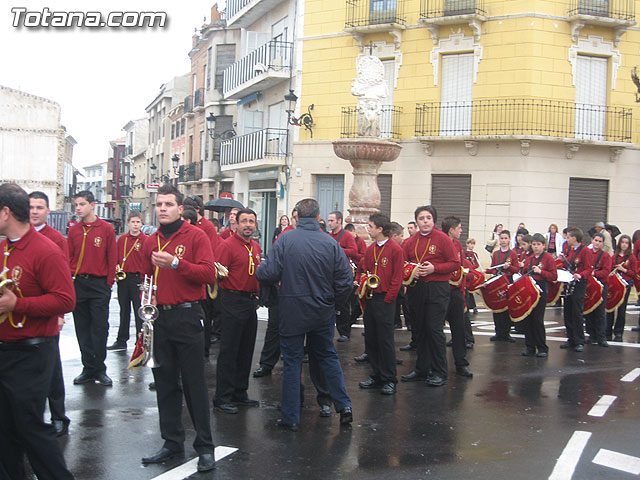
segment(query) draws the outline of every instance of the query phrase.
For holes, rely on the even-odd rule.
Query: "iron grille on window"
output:
[[[380,121],[381,138],[400,138],[399,127],[400,114],[402,113],[402,107],[391,105],[383,105]],[[353,138],[357,137],[357,107],[348,106],[350,107],[342,107],[341,130],[341,138]]]
[[[191,95],[184,98],[184,113],[189,113],[193,111],[193,104]]]
[[[195,90],[193,100],[193,107],[199,107],[204,105],[204,88],[200,88]]]
[[[620,20],[631,21],[635,21],[635,0],[571,0],[568,12],[568,16],[579,15],[586,15],[610,18]]]
[[[349,28],[383,24],[405,24],[406,20],[404,14],[404,0],[346,0],[346,18],[345,27]]]
[[[421,18],[437,18],[449,16],[464,15],[486,15],[484,7],[484,0],[421,0],[420,15]]]

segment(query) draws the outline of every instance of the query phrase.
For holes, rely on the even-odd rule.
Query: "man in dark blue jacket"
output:
[[[342,369],[333,343],[336,304],[343,303],[352,291],[353,275],[345,253],[336,241],[319,229],[319,205],[315,199],[303,199],[296,206],[299,219],[296,229],[286,234],[273,245],[266,260],[261,263],[256,272],[258,280],[272,283],[281,282],[279,294],[280,318],[280,342],[284,361],[282,393],[282,417],[277,424],[294,431],[298,429],[300,418],[300,382],[305,336],[309,350],[315,355],[319,362],[336,409],[340,414],[341,423],[350,423],[352,419],[351,401],[346,391]]]

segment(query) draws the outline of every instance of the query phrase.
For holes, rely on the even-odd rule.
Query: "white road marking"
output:
[[[596,403],[588,413],[588,415],[593,416],[600,417],[604,416],[608,409],[618,397],[609,395],[603,395]]]
[[[640,475],[640,458],[624,454],[619,453],[604,449],[600,449],[593,461],[593,463],[629,473],[636,475]]]
[[[153,480],[182,480],[192,475],[197,472],[197,467],[198,459],[197,457],[183,464],[152,479]],[[237,451],[239,449],[225,446],[219,446],[215,448],[215,456],[216,462]]]
[[[579,431],[575,431],[557,461],[553,471],[548,480],[570,480],[575,470],[577,464],[588,441],[591,435],[591,432]]]
[[[640,368],[635,368],[627,374],[621,378],[621,381],[626,382],[632,382],[637,379],[640,375]]]

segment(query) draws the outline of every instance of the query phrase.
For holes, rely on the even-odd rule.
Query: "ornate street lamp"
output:
[[[295,126],[304,126],[306,130],[310,132],[311,137],[313,138],[312,128],[313,124],[313,118],[311,112],[314,108],[314,104],[308,105],[308,112],[303,114],[297,118],[293,115],[298,97],[295,95],[294,90],[290,89],[288,94],[285,95],[284,98],[288,105],[288,109],[286,111],[288,115],[288,124]]]

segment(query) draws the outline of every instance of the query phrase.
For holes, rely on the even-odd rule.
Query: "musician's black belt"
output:
[[[194,307],[200,303],[197,302],[183,302],[183,303],[172,305],[158,305],[159,310],[167,310],[182,309],[186,309]]]
[[[32,346],[44,343],[56,342],[57,336],[49,336],[47,337],[36,337],[28,338],[12,341],[0,341],[0,350],[6,350],[17,349],[21,347],[28,346]]]
[[[128,275],[131,275],[140,276],[140,273],[138,272],[124,272]]]
[[[89,274],[80,274],[76,275],[76,278],[80,278],[87,279],[91,278],[96,279],[105,279],[108,277],[104,276],[97,276]]]
[[[222,291],[236,295],[237,295],[248,298],[256,298],[257,294],[253,292],[235,290],[227,289],[222,289]]]
[[[374,291],[373,294],[373,296],[384,296],[388,293],[386,292],[382,292]]]

